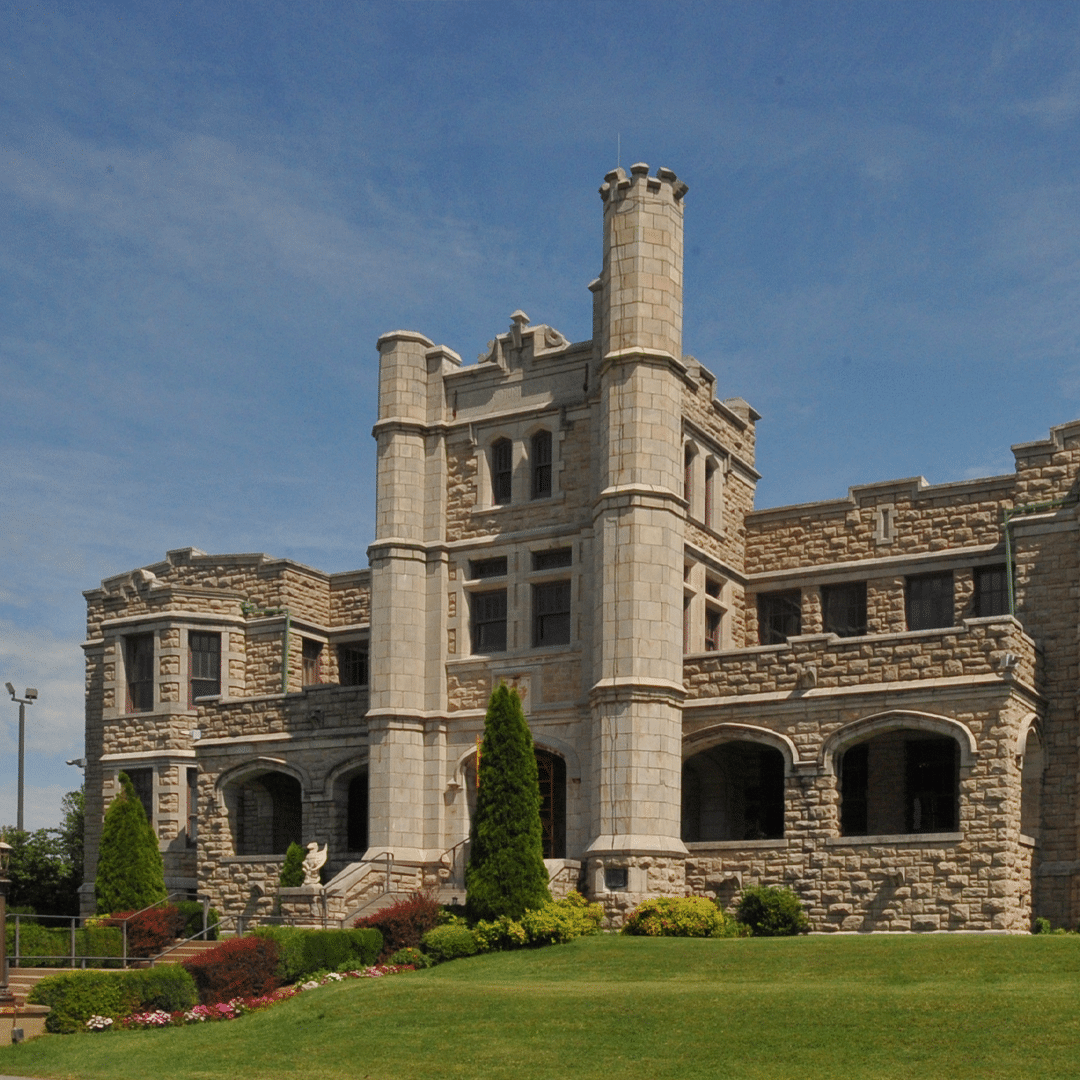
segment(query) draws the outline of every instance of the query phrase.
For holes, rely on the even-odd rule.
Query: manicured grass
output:
[[[423,1080],[439,1078],[647,1080],[673,1078],[890,1078],[1076,1078],[1080,1069],[1080,936],[991,937],[929,936],[700,940],[599,937],[541,950],[475,957],[423,972],[323,987],[263,1013],[205,1027],[81,1036],[52,1036],[0,1051],[0,1074],[145,1080],[294,1077],[315,1080]]]

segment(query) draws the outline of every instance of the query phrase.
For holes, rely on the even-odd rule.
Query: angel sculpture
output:
[[[303,859],[304,881],[304,886],[320,884],[320,872],[328,857],[328,844],[323,844],[321,851],[317,842],[308,842],[307,847],[307,853]]]

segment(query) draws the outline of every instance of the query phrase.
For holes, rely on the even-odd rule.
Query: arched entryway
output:
[[[695,754],[684,761],[682,773],[682,839],[686,842],[709,842],[778,839],[784,836],[784,756],[777,748],[750,741],[728,741]]]
[[[548,859],[566,859],[566,762],[560,754],[537,747],[535,753],[541,802],[540,812],[543,848],[543,858]],[[470,824],[475,813],[477,786],[476,759],[474,754],[464,763],[463,776]]]
[[[302,843],[302,794],[300,782],[290,774],[269,770],[242,778],[228,785],[225,794],[233,833],[234,849],[237,855],[282,855],[287,851],[289,843]]]

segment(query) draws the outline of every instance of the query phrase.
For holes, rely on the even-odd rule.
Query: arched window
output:
[[[300,782],[286,773],[269,771],[231,785],[227,795],[233,826],[234,849],[237,855],[285,855],[290,843],[300,843],[302,838],[302,797]]]
[[[924,730],[899,730],[885,732],[848,748],[840,760],[841,830],[843,835],[884,835],[953,832],[959,827],[959,745],[952,737],[928,735]]]
[[[499,505],[510,503],[512,495],[513,450],[511,441],[507,439],[499,439],[491,445],[491,464],[492,498],[494,504]]]
[[[531,487],[531,498],[535,499],[551,497],[552,491],[552,434],[548,431],[540,431],[532,436],[530,458],[532,482]]]
[[[1021,795],[1021,815],[1020,832],[1034,838],[1039,835],[1041,803],[1042,778],[1045,765],[1045,753],[1037,731],[1033,726],[1028,732],[1022,764]]]
[[[730,741],[693,755],[684,762],[682,773],[683,802],[682,813],[682,839],[687,842],[732,841],[782,838],[784,834],[784,756],[778,749],[755,742]]]

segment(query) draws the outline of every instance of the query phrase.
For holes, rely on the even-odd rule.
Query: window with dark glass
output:
[[[302,643],[302,681],[304,686],[317,685],[321,682],[321,665],[322,643],[309,639],[303,638]]]
[[[921,575],[908,578],[906,584],[906,613],[908,629],[912,631],[954,626],[953,573],[949,572]]]
[[[220,671],[221,667],[221,633],[211,633],[190,631],[189,636],[190,704],[200,697],[215,696],[221,693]]]
[[[684,594],[683,607],[682,629],[683,645],[683,654],[692,652],[692,635],[691,614],[692,596]]]
[[[783,644],[789,637],[801,634],[801,593],[798,589],[781,592],[758,594],[759,641],[763,645]]]
[[[716,528],[716,516],[714,503],[716,494],[715,489],[715,480],[717,468],[713,461],[706,462],[705,477],[704,524],[709,528]]]
[[[492,497],[494,504],[505,504],[511,502],[512,488],[513,454],[512,444],[509,439],[501,439],[492,444],[491,451]]]
[[[531,441],[532,499],[551,497],[552,492],[552,434],[547,431],[540,431],[533,436]]]
[[[695,454],[692,448],[688,446],[685,450],[684,457],[684,498],[688,504],[688,513],[692,512],[693,478],[693,463]]]
[[[1005,565],[975,568],[974,577],[974,613],[976,617],[984,617],[1009,614],[1009,606],[1007,574]]]
[[[957,827],[958,780],[958,744],[951,738],[912,739],[906,743],[906,803],[908,832],[917,833],[950,832]]]
[[[865,582],[851,582],[822,587],[823,622],[825,632],[834,633],[842,637],[862,635],[867,632],[867,595]]]
[[[572,548],[560,548],[532,552],[532,570],[539,571],[569,567],[572,563]]]
[[[133,712],[151,711],[154,706],[154,641],[153,634],[138,634],[125,639],[125,660],[127,684],[128,711]]]
[[[507,572],[507,558],[503,556],[478,560],[470,560],[469,565],[470,579],[480,579],[501,576],[505,576]]]
[[[343,686],[367,686],[369,681],[369,656],[368,647],[354,644],[350,645],[343,644],[338,646],[339,683]]]
[[[571,635],[571,583],[567,581],[539,583],[533,586],[533,614],[534,618],[533,643],[535,647],[569,644]]]
[[[482,654],[505,651],[507,646],[507,594],[505,589],[491,592],[475,593],[471,595],[473,653]]]
[[[721,638],[722,616],[720,612],[714,611],[706,611],[705,644],[706,651],[719,651],[721,644]]]
[[[153,794],[154,772],[153,767],[137,767],[124,770],[130,781],[137,797],[142,805],[149,823],[153,825]]]
[[[187,832],[186,836],[188,845],[193,846],[197,843],[198,827],[198,803],[197,799],[198,769],[193,767],[186,770],[187,776]]]

